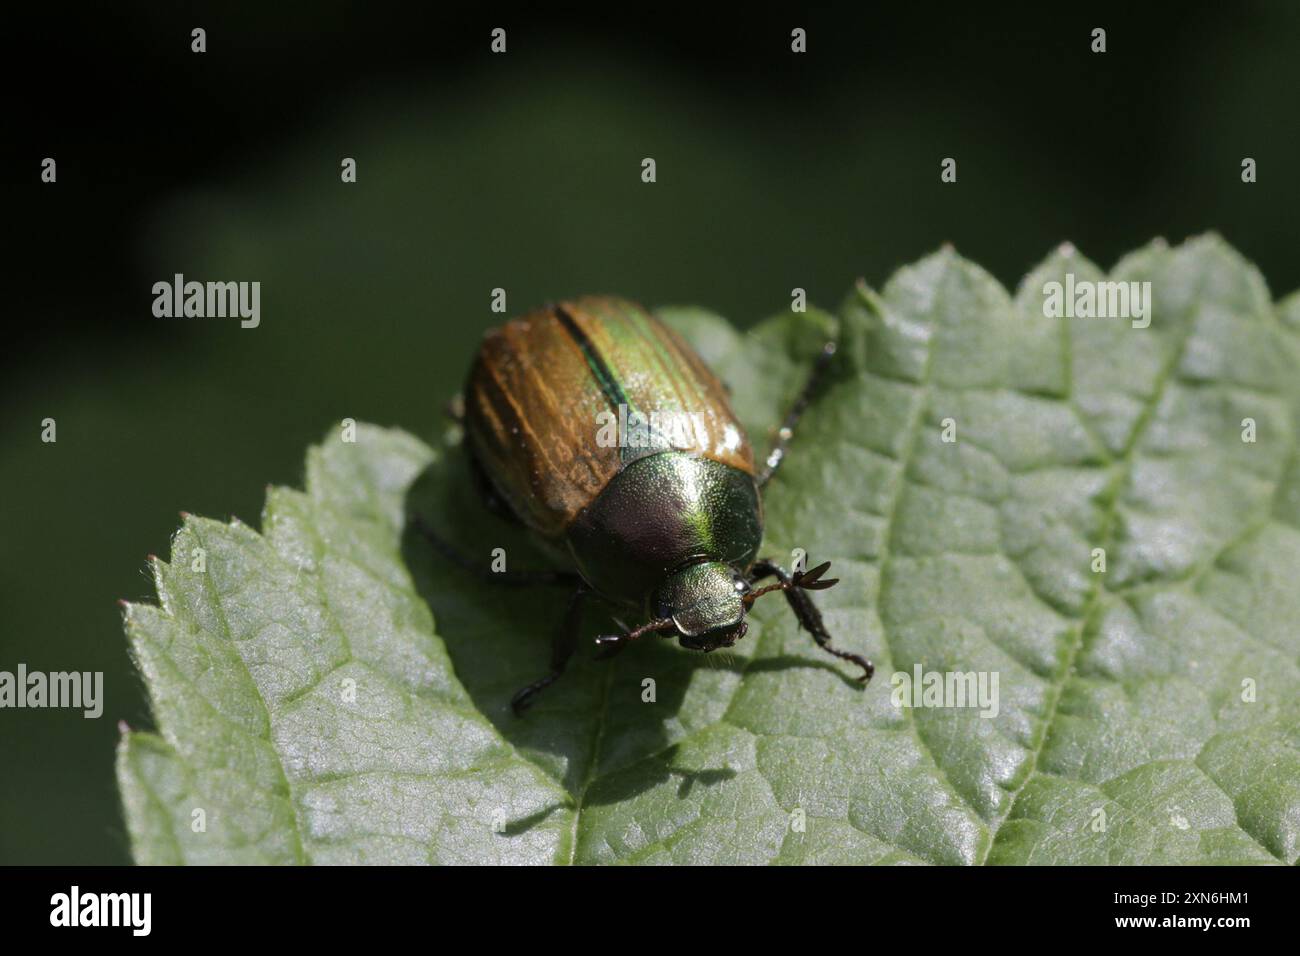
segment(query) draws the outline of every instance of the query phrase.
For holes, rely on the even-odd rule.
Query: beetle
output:
[[[733,645],[747,633],[746,615],[758,597],[779,591],[821,650],[861,667],[860,683],[869,681],[875,668],[868,659],[835,647],[809,592],[832,587],[838,580],[824,577],[830,562],[793,573],[758,555],[763,533],[762,490],[783,461],[811,395],[836,351],[833,341],[823,346],[807,382],[778,430],[771,452],[758,467],[748,437],[730,407],[727,390],[700,357],[677,333],[639,305],[614,297],[592,296],[546,306],[485,333],[458,407],[473,479],[490,508],[528,527],[558,570],[493,573],[461,555],[418,517],[416,527],[444,556],[499,584],[571,584],[575,590],[553,641],[550,672],[516,692],[511,703],[517,716],[562,675],[576,645],[584,605],[591,596],[644,614],[644,624],[597,638],[598,655],[605,658],[650,635],[676,637],[682,647],[708,652]]]

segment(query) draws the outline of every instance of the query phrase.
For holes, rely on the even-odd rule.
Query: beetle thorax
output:
[[[670,451],[638,459],[619,473],[573,523],[565,535],[569,549],[583,578],[606,597],[649,608],[671,577],[689,566],[712,564],[735,570],[747,569],[756,556],[762,534],[761,503],[752,476],[713,460]],[[681,583],[702,585],[696,572]]]

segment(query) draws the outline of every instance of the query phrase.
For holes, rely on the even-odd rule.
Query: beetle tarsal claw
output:
[[[856,677],[857,682],[865,685],[870,681],[874,674],[875,669],[873,663],[859,655],[853,654],[849,654],[844,657],[862,669],[862,673]]]

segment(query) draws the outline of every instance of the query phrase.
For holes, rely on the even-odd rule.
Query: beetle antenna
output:
[[[621,634],[597,636],[595,643],[607,656],[615,653],[628,643],[638,640],[649,634],[670,634],[675,632],[676,626],[671,618],[657,618]]]
[[[788,579],[750,591],[742,599],[747,609],[751,607],[757,598],[766,594],[778,591],[788,591],[798,588],[809,590],[823,590],[833,586],[839,582],[838,578],[825,579],[821,578],[830,567],[831,562],[827,561],[811,569],[797,573]]]
[[[793,582],[788,583],[780,582],[775,584],[765,586],[749,592],[744,595],[742,599],[746,609],[751,608],[757,598],[769,593],[776,591],[784,591],[793,586]]]

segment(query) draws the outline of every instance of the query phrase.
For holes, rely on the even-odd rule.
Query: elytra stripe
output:
[[[555,307],[555,313],[562,326],[582,352],[589,366],[596,377],[602,391],[612,408],[616,409],[621,405],[629,405],[628,399],[616,377],[590,339],[563,305],[558,303]]]

